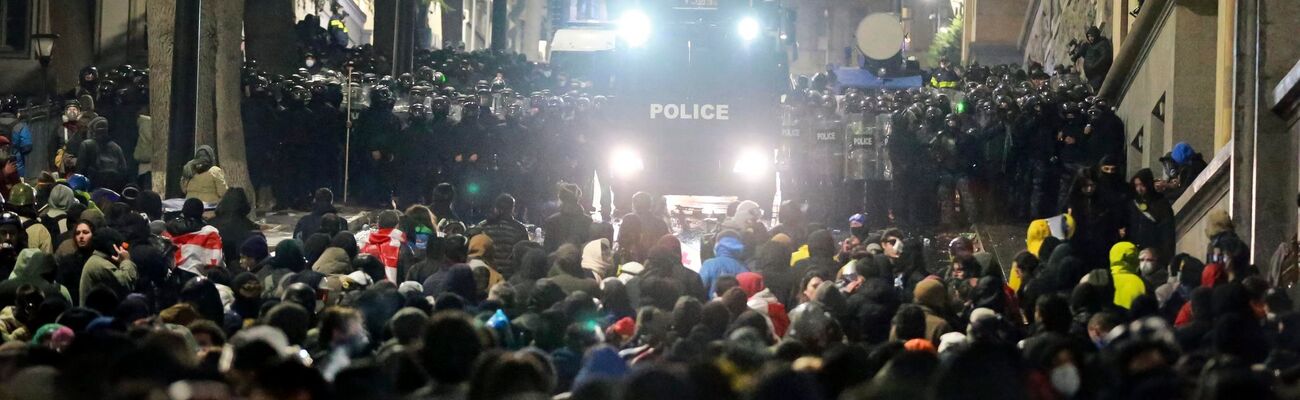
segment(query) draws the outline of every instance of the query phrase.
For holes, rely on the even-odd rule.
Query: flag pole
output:
[[[348,203],[350,176],[350,141],[352,129],[352,93],[351,80],[352,66],[350,61],[347,66],[346,87],[346,106],[347,110],[346,123],[344,166],[343,203]]]

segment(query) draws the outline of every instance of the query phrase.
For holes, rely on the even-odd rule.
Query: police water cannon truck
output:
[[[775,148],[780,132],[780,100],[789,89],[784,11],[772,2],[713,0],[677,0],[665,2],[629,2],[609,11],[609,22],[565,27],[555,32],[549,54],[552,65],[563,65],[565,71],[582,70],[593,91],[601,91],[609,97],[608,117],[592,128],[602,147],[610,152],[596,175],[611,188],[616,207],[623,207],[636,190],[665,195],[723,196],[756,200],[767,206],[776,190]]]

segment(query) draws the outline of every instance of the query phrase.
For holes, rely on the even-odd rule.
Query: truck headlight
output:
[[[628,178],[635,175],[644,169],[644,162],[639,153],[630,148],[620,148],[611,153],[610,160],[610,166],[611,170],[616,177],[623,178]]]
[[[737,26],[739,37],[746,42],[751,41],[758,37],[761,30],[761,26],[758,20],[753,17],[744,17],[739,21]]]
[[[733,172],[749,180],[756,180],[762,177],[768,172],[771,163],[770,158],[765,152],[758,148],[748,148],[740,152],[737,157],[733,168]]]
[[[634,9],[628,11],[621,15],[618,21],[618,35],[632,47],[634,48],[643,46],[649,39],[652,29],[652,24],[648,15],[644,11]]]

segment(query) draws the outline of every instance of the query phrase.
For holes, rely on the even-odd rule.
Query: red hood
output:
[[[740,288],[746,293],[747,297],[752,297],[757,293],[765,289],[763,278],[760,274],[749,272],[744,272],[736,276]]]

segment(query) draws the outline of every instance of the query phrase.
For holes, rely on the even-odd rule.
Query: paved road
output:
[[[281,241],[292,237],[293,231],[299,219],[308,214],[307,212],[295,211],[270,212],[255,222],[263,226],[263,232],[266,236],[268,241],[268,246],[272,249]],[[340,210],[343,217],[348,220],[350,226],[355,226],[362,218],[368,210],[344,207]]]

